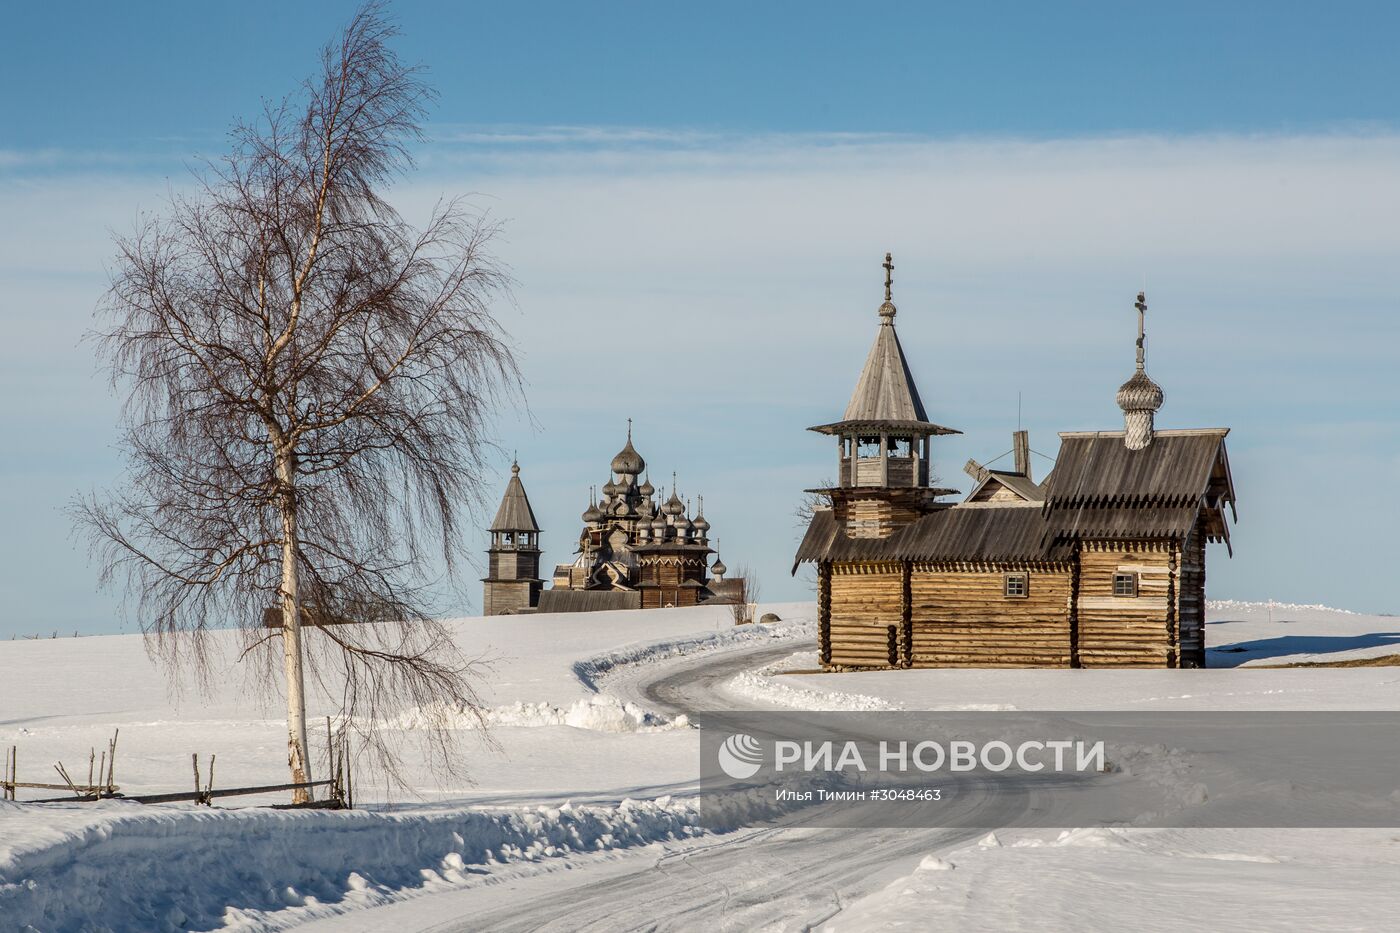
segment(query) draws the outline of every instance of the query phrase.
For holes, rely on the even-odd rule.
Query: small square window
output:
[[[1138,577],[1136,573],[1115,573],[1113,577],[1113,592],[1115,597],[1136,597],[1138,593]]]
[[[1026,598],[1028,594],[1028,574],[1022,573],[1009,573],[1004,575],[1004,598]]]

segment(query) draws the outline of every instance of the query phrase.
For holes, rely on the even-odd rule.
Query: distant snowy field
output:
[[[465,619],[451,623],[463,648],[492,665],[482,684],[494,748],[474,728],[462,731],[472,785],[443,786],[423,769],[409,774],[418,798],[342,814],[107,803],[26,807],[0,804],[0,930],[282,929],[304,921],[376,929],[363,909],[421,894],[469,890],[483,878],[633,858],[696,836],[693,802],[684,796],[696,778],[698,742],[687,722],[657,715],[628,683],[649,666],[686,664],[688,658],[792,644],[790,657],[741,673],[717,688],[739,704],[807,709],[1400,709],[1400,667],[1256,669],[1262,665],[1400,654],[1400,619],[1278,604],[1212,603],[1208,631],[1211,671],[914,671],[837,674],[783,673],[815,666],[812,604],[768,606],[784,623],[736,629],[723,609],[698,609]],[[1180,918],[1155,929],[1266,929],[1371,929],[1400,914],[1400,831],[1143,830],[1005,831],[899,871],[884,889],[845,906],[825,927],[840,931],[885,929],[900,922],[951,929],[1153,929],[1152,916]],[[55,780],[52,763],[62,759],[73,770],[120,727],[116,780],[127,793],[186,789],[192,752],[218,754],[216,787],[285,781],[284,727],[277,698],[262,703],[228,655],[212,696],[172,694],[136,635],[0,643],[0,744],[18,747],[21,780]],[[397,903],[408,929],[431,925],[433,897]],[[736,827],[777,815],[739,807],[732,816]],[[419,711],[403,709],[395,720],[410,735]],[[358,801],[373,804],[384,792],[362,782]]]
[[[786,706],[856,709],[893,708],[936,710],[1216,709],[1256,710],[1400,709],[1400,667],[1284,669],[1257,669],[1282,664],[1326,662],[1400,654],[1400,618],[1358,614],[1326,607],[1228,601],[1209,604],[1207,628],[1208,670],[914,670],[746,678],[745,691],[755,698]],[[786,669],[813,669],[817,664],[815,650],[785,662]],[[810,698],[812,692],[846,696],[824,704]],[[788,701],[788,695],[809,696],[806,700]]]

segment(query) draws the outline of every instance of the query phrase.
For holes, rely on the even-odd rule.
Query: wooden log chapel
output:
[[[939,501],[956,491],[928,486],[932,438],[958,432],[929,421],[895,330],[891,257],[886,255],[885,299],[875,341],[842,420],[809,429],[837,438],[839,486],[817,490],[831,505],[815,513],[793,563],[814,562],[818,570],[819,656],[825,669],[937,667],[1204,667],[1206,544],[1229,541],[1226,506],[1234,518],[1235,496],[1225,444],[1228,428],[1157,430],[1153,419],[1165,396],[1145,371],[1144,333],[1145,295],[1139,293],[1136,370],[1116,395],[1125,420],[1123,430],[1061,433],[1061,450],[1052,472],[1040,483],[1033,481],[1027,433],[1014,433],[1014,470],[998,471],[967,462],[975,487],[962,503]]]

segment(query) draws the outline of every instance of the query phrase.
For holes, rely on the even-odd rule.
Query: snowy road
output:
[[[841,829],[805,827],[800,813],[781,822],[686,843],[673,843],[605,861],[580,860],[568,870],[516,877],[336,918],[327,928],[429,930],[440,933],[492,930],[695,930],[809,929],[838,915],[843,905],[909,873],[924,856],[953,847],[985,833],[986,829]],[[704,712],[754,708],[754,702],[730,694],[723,685],[736,675],[790,655],[794,647],[764,645],[646,665],[610,679],[606,690],[671,715],[683,713],[702,720]],[[1011,822],[1027,801],[1017,795],[970,794],[964,805],[977,811],[979,825],[991,827]]]

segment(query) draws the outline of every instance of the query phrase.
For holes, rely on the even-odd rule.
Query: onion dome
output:
[[[717,555],[714,563],[711,567],[712,574],[717,577],[722,577],[727,570],[727,568],[719,558]]]
[[[649,479],[645,479],[639,488],[639,493],[645,497],[651,497],[655,492],[655,488],[650,484]]]
[[[663,535],[667,526],[665,521],[661,518],[657,518],[651,522],[651,527],[658,537]]]
[[[598,508],[596,504],[591,504],[582,514],[582,520],[586,523],[592,524],[601,521],[603,517],[603,513]]]
[[[613,511],[615,515],[624,517],[630,515],[632,511],[631,507],[625,499],[619,499]]]
[[[1116,399],[1118,405],[1124,412],[1141,411],[1155,411],[1161,408],[1164,401],[1163,389],[1147,376],[1144,369],[1140,368],[1118,389]]]
[[[633,446],[631,435],[631,423],[629,418],[628,436],[625,446],[611,461],[611,470],[616,474],[634,476],[642,473],[646,467],[645,461]]]
[[[602,491],[605,497],[610,499],[623,488],[616,484],[611,479],[602,486]]]
[[[662,511],[666,514],[673,516],[679,516],[683,514],[686,509],[674,490],[671,496],[662,507]]]
[[[698,513],[693,523],[693,527],[698,531],[702,533],[707,532],[711,527],[710,523],[703,517],[703,495],[699,499]]]

